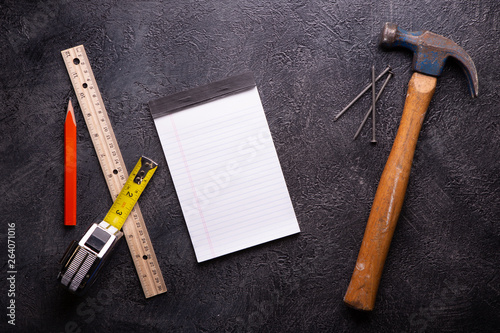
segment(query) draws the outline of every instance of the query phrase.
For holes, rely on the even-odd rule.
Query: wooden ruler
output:
[[[129,176],[110,122],[86,53],[84,47],[81,45],[61,51],[63,58],[94,146],[111,195],[114,201]],[[167,291],[142,214],[137,203],[123,226],[123,231],[146,298],[148,298]]]

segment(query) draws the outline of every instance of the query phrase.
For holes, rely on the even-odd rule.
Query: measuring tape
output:
[[[123,234],[120,230],[146,186],[149,180],[157,169],[157,164],[149,158],[142,156],[133,170],[111,208],[103,221],[98,224],[95,223],[89,228],[80,241],[73,241],[68,248],[61,261],[62,266],[58,278],[63,286],[67,288],[70,292],[82,295],[93,285],[106,261],[111,257],[111,253],[117,243]]]
[[[151,160],[143,157],[137,163],[112,206],[103,220],[117,229],[120,230],[126,221],[126,220],[150,179],[157,168],[157,164]]]
[[[100,93],[83,45],[61,51],[62,56],[86,123],[109,190],[113,200],[117,198],[128,177],[126,168]],[[146,298],[148,298],[167,291],[145,223],[138,204],[131,211],[131,212],[123,227],[123,231]]]

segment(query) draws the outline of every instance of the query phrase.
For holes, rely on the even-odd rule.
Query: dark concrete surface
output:
[[[499,31],[500,1],[456,1],[348,0],[316,1],[74,1],[64,0],[30,1],[8,0],[0,3],[0,104],[1,198],[0,253],[2,260],[0,279],[0,332],[420,332],[498,332],[500,325],[500,192]],[[254,74],[302,233],[198,265],[147,104],[151,100],[249,70]],[[84,43],[127,167],[132,168],[141,153],[161,163],[140,203],[169,292],[145,300],[125,242],[119,245],[113,259],[86,298],[75,297],[60,288],[56,280],[60,257],[71,240],[80,238],[89,225],[101,219],[112,204],[79,106],[75,103],[78,132],[78,226],[72,229],[63,227],[63,126],[68,98],[76,99],[59,51]],[[377,47],[378,34],[385,21],[392,21],[409,30],[429,30],[453,39],[470,54],[479,72],[479,98],[471,100],[464,75],[455,62],[448,63],[440,79],[419,139],[405,202],[387,260],[373,313],[361,313],[347,308],[342,301],[352,272],[377,184],[395,136],[411,71],[411,53],[402,51],[388,52]],[[372,63],[379,71],[391,64],[395,74],[378,104],[377,130],[378,145],[370,145],[371,128],[368,124],[357,141],[351,139],[370,104],[370,93],[334,124],[333,117],[369,82]],[[15,295],[10,295],[7,234],[11,223],[15,223]],[[15,301],[15,327],[8,324],[9,303]]]

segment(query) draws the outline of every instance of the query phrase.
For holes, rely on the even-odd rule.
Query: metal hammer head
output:
[[[412,69],[415,71],[432,76],[439,76],[442,72],[445,63],[448,57],[452,57],[456,59],[461,66],[467,78],[469,87],[472,97],[477,97],[478,93],[478,80],[476,68],[472,60],[465,50],[449,39],[437,34],[428,31],[410,32],[400,29],[395,23],[385,23],[382,31],[380,44],[386,47],[401,46],[412,50],[414,54]]]

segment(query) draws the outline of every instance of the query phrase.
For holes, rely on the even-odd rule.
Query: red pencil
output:
[[[73,107],[70,98],[68,105],[65,123],[65,172],[64,176],[65,182],[65,210],[64,225],[71,226],[76,226],[76,215],[77,211],[76,207],[77,203],[77,146],[76,123]]]

